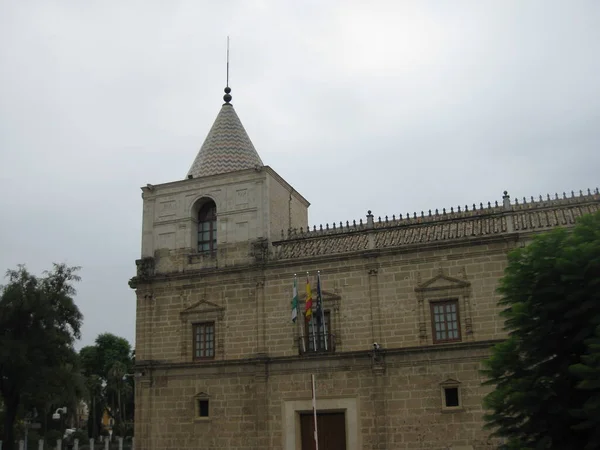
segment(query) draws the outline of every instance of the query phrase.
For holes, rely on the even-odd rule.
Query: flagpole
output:
[[[314,351],[317,352],[317,343],[316,339],[315,322],[314,317],[311,316],[312,325],[313,335],[313,339]]]
[[[306,344],[304,335],[305,317],[304,318],[303,322],[302,320],[300,325],[301,329],[300,331],[301,333],[301,337],[303,353],[306,353]],[[295,293],[297,299],[297,274],[294,274],[294,286],[296,287],[296,291]],[[296,306],[297,310],[296,315],[298,315],[298,306],[296,302]]]
[[[322,291],[320,275],[320,271],[318,271],[318,283],[317,281],[318,290],[317,295],[318,299],[317,299],[320,304],[321,318],[323,326],[325,350],[328,351],[328,341],[327,326],[325,320],[324,310],[324,306],[322,296]]]
[[[313,336],[313,341],[314,351],[317,352],[317,345],[314,319],[314,315],[313,313],[314,309],[312,305],[312,299],[311,301],[311,317]],[[308,273],[307,271],[307,285],[308,283],[309,271]],[[309,293],[307,291],[307,297]],[[312,293],[311,295],[310,293],[311,297],[312,298]],[[308,301],[308,296],[307,299]]]
[[[315,377],[314,374],[311,374],[312,390],[312,404],[313,408],[314,426],[314,432],[315,450],[318,450],[319,447],[318,442],[317,416],[316,399],[315,381]]]
[[[299,326],[301,326],[301,337],[302,343],[303,353],[306,353],[306,345],[304,333],[304,323],[303,323]]]

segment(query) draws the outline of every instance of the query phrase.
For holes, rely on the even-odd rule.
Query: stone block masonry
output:
[[[505,337],[496,288],[506,266],[508,251],[525,244],[536,234],[559,226],[572,227],[578,217],[600,209],[599,191],[518,203],[505,194],[500,203],[379,218],[369,212],[365,221],[307,229],[307,201],[268,167],[244,170],[144,188],[143,257],[137,263],[137,275],[130,282],[137,295],[136,362],[136,445],[143,450],[182,449],[247,449],[302,450],[301,414],[312,412],[310,375],[315,373],[318,411],[344,414],[346,449],[493,449],[499,444],[484,429],[482,400],[489,388],[482,386],[481,363],[494,344]],[[306,351],[301,342],[306,333],[303,317],[307,271],[316,302],[316,272],[321,271],[323,305],[327,315],[331,346],[325,351]],[[217,251],[209,256],[194,248],[196,202],[207,196],[217,207]],[[299,320],[291,322],[292,284],[298,274]],[[209,324],[214,333],[209,336],[195,334],[196,324]],[[201,360],[195,351],[209,344],[215,351]]]
[[[301,405],[310,398],[310,373],[316,373],[319,399],[334,407],[338,402],[348,418],[356,416],[357,428],[350,430],[347,442],[359,443],[357,448],[434,448],[446,441],[485,448],[494,446],[483,429],[481,399],[486,390],[480,386],[479,365],[492,343],[504,336],[498,316],[496,284],[506,263],[506,253],[515,243],[505,242],[472,244],[460,251],[432,249],[416,253],[392,252],[372,258],[362,255],[330,261],[317,261],[285,266],[276,261],[239,270],[233,268],[184,273],[156,274],[152,282],[138,286],[137,366],[144,374],[136,388],[136,435],[143,448],[233,448],[290,448],[288,443],[299,435],[295,418],[301,409],[286,417],[286,405]],[[314,290],[316,271],[321,269],[324,307],[331,313],[331,331],[336,337],[335,353],[299,355],[300,321],[292,325],[290,305],[293,275],[310,273]],[[454,297],[459,301],[461,340],[450,344],[434,344],[430,302]],[[209,361],[194,361],[192,324],[205,321],[215,322],[215,358]],[[460,382],[463,410],[443,412],[440,384],[449,379]],[[195,415],[195,397],[204,392],[210,403],[210,419],[200,420]],[[384,356],[381,368],[374,364],[371,355],[373,342],[380,343]],[[304,304],[304,275],[299,277],[300,304]]]

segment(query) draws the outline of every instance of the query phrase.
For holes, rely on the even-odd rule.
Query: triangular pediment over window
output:
[[[202,300],[197,302],[180,312],[180,315],[184,316],[188,314],[197,313],[221,312],[226,309],[218,305],[207,300]]]
[[[469,282],[440,273],[431,279],[417,286],[415,289],[416,292],[425,291],[430,291],[446,289],[459,288],[465,288],[470,286]]]
[[[451,378],[448,378],[448,379],[440,383],[438,383],[442,386],[457,386],[461,384],[463,384],[459,381]]]

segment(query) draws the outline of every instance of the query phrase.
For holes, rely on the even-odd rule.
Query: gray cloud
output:
[[[225,35],[231,35],[233,104],[262,158],[311,201],[310,224],[359,219],[370,209],[379,216],[499,200],[504,189],[519,197],[582,189],[598,185],[600,129],[599,41],[600,6],[596,1],[412,2],[277,2],[273,1],[175,2],[37,2],[2,2],[0,9],[0,204],[0,269],[24,262],[36,273],[58,260],[84,266],[77,300],[86,317],[82,344],[89,344],[99,332],[110,331],[134,341],[135,295],[126,285],[140,251],[141,227],[140,185],[183,179],[220,107],[225,72],[224,59]]]

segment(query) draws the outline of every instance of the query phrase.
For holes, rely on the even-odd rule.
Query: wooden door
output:
[[[346,450],[345,414],[342,412],[338,413],[317,413],[317,423],[319,446],[319,450]],[[301,434],[302,450],[315,450],[315,445],[313,436],[314,432],[314,417],[312,413],[301,414]]]

